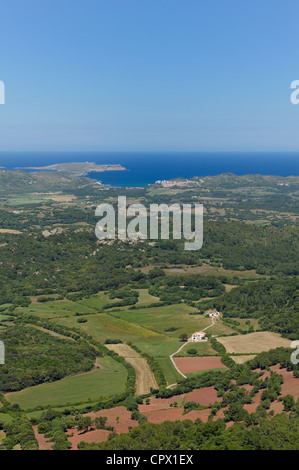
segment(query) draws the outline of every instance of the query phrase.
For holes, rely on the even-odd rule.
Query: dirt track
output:
[[[127,362],[132,365],[136,372],[136,394],[141,395],[149,393],[151,388],[158,389],[158,385],[157,384],[154,376],[146,360],[138,355],[138,353],[127,345],[125,344],[107,344],[107,348],[114,351],[121,356],[124,357]]]

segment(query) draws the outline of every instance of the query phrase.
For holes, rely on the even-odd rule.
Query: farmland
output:
[[[286,339],[281,337],[279,334],[271,332],[257,332],[255,333],[250,333],[246,335],[242,336],[221,337],[218,339],[223,345],[228,353],[237,353],[252,354],[261,352],[266,351],[280,347],[290,347],[290,341]]]
[[[191,307],[191,308],[184,304],[175,305],[152,308],[141,309],[125,312],[116,312],[114,315],[123,320],[133,323],[150,330],[156,333],[169,336],[171,338],[178,338],[181,333],[185,333],[189,336],[195,331],[200,330],[207,326],[211,323],[210,320],[202,315],[189,315],[196,310]],[[171,328],[175,328],[173,332],[166,331]]]
[[[107,339],[125,342],[131,342],[142,352],[148,354],[157,361],[163,372],[168,385],[175,383],[181,378],[171,363],[169,356],[179,349],[180,345],[179,336],[184,332],[189,338],[193,332],[204,329],[209,326],[208,331],[210,335],[215,335],[220,343],[224,345],[228,353],[241,354],[240,356],[232,358],[238,363],[242,363],[251,358],[250,354],[268,350],[274,347],[283,346],[289,346],[289,342],[277,334],[269,332],[258,332],[235,336],[235,330],[218,319],[211,327],[211,319],[205,315],[197,313],[195,309],[183,303],[164,306],[151,307],[150,305],[158,299],[149,294],[147,289],[139,289],[138,309],[130,309],[126,307],[114,309],[113,304],[117,299],[111,300],[106,292],[100,292],[86,299],[76,301],[62,300],[50,300],[44,303],[35,302],[28,307],[18,309],[21,314],[31,313],[44,320],[63,325],[68,328],[77,328],[99,341],[104,343]],[[191,343],[183,348],[178,355],[184,358],[184,370],[188,373],[209,369],[223,369],[223,364],[212,364],[211,367],[194,366],[197,359],[190,356],[188,351],[192,349],[194,355],[203,357],[202,365],[206,356],[214,357],[218,355],[209,342]],[[246,328],[245,319],[238,319],[242,329]],[[115,345],[110,347],[115,351],[125,346]],[[102,310],[108,302],[112,303],[110,309]],[[149,388],[138,388],[138,392],[145,391]],[[257,320],[254,324],[258,328]],[[78,323],[79,319],[83,323]],[[139,377],[141,372],[139,368]]]
[[[124,357],[127,362],[133,366],[136,371],[136,392],[138,395],[142,395],[150,393],[151,389],[158,389],[158,386],[154,376],[150,369],[149,365],[145,359],[139,356],[140,355],[126,344],[115,344],[113,345],[107,345],[108,349],[112,350],[121,356]]]
[[[175,362],[178,367],[184,374],[203,371],[208,370],[216,369],[218,370],[225,369],[225,367],[222,363],[220,357],[214,356],[216,357],[211,356],[207,357],[188,357],[190,358],[183,357],[179,357],[175,358]]]
[[[119,364],[111,358],[100,358],[101,369],[97,369],[92,371],[68,377],[56,382],[39,385],[31,387],[19,392],[8,393],[6,396],[10,403],[16,403],[25,409],[35,408],[37,403],[42,406],[66,405],[74,403],[96,400],[111,395],[111,389],[115,394],[123,392],[126,380],[126,370]]]
[[[298,332],[296,268],[298,255],[298,230],[291,217],[283,226],[285,210],[279,217],[281,225],[271,225],[272,218],[276,219],[279,210],[265,213],[246,211],[246,221],[237,206],[247,202],[234,202],[236,193],[250,197],[249,192],[234,181],[227,195],[228,182],[213,185],[213,179],[207,182],[209,188],[173,191],[156,188],[127,190],[130,202],[153,202],[159,193],[169,202],[188,201],[191,194],[197,197],[208,189],[212,201],[206,203],[205,244],[200,252],[184,252],[181,241],[165,240],[132,242],[98,241],[94,235],[95,216],[91,206],[101,201],[117,201],[114,188],[102,191],[86,177],[86,186],[81,188],[79,179],[54,175],[59,187],[54,188],[48,175],[34,177],[35,190],[25,194],[22,188],[29,180],[22,172],[15,180],[17,190],[9,192],[1,207],[0,247],[2,268],[0,275],[0,338],[7,339],[7,364],[1,369],[0,426],[5,428],[4,447],[28,446],[17,435],[19,417],[28,421],[21,426],[34,426],[31,445],[37,440],[41,447],[78,448],[82,439],[89,445],[109,445],[112,428],[118,433],[139,429],[139,424],[163,426],[164,422],[191,420],[214,423],[219,416],[225,429],[241,422],[250,427],[279,413],[288,413],[291,421],[296,405],[291,400],[298,398],[298,377],[289,362],[289,345]],[[93,419],[107,417],[107,423],[98,429],[95,422],[86,430],[81,422],[87,416]],[[206,330],[207,342],[185,342],[196,331]],[[184,346],[173,359],[186,379],[175,369],[169,357]],[[208,314],[217,309],[221,314],[213,324]],[[269,189],[253,191],[256,198],[263,198]],[[282,204],[291,207],[291,197]],[[67,422],[69,426],[67,436],[64,430]],[[269,350],[269,356],[258,355]]]

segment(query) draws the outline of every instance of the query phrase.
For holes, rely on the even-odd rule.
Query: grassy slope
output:
[[[81,401],[96,400],[103,397],[124,392],[127,372],[125,368],[119,363],[109,357],[98,359],[104,369],[97,369],[93,371],[68,377],[52,383],[43,384],[33,387],[28,388],[22,391],[10,393],[5,396],[12,403],[17,403],[24,409],[33,408],[38,405],[56,405],[80,402]]]

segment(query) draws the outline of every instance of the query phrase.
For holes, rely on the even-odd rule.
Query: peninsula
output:
[[[85,176],[89,173],[94,172],[119,171],[123,171],[127,169],[119,164],[101,165],[96,164],[93,162],[75,162],[71,163],[62,163],[41,167],[26,167],[22,169],[27,169],[43,171],[54,171],[67,173],[76,176]]]

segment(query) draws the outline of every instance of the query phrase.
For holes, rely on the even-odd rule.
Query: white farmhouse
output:
[[[192,342],[197,342],[202,341],[206,339],[206,337],[205,333],[201,331],[202,332],[196,332],[192,334],[191,339]]]
[[[212,317],[216,318],[219,317],[220,313],[217,311],[215,312],[209,313],[209,316]]]

